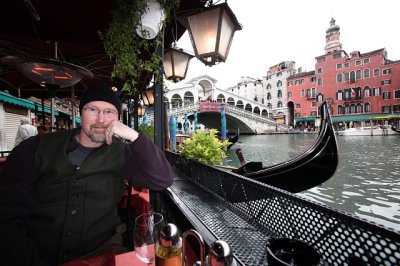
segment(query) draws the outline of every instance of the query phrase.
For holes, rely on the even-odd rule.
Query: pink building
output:
[[[395,114],[400,114],[400,60],[396,61],[389,60],[385,48],[365,53],[357,51],[351,52],[349,56],[342,48],[340,40],[340,28],[332,18],[330,27],[326,30],[326,39],[325,54],[320,56],[316,57],[315,71],[297,74],[288,78],[288,107],[292,111],[293,122],[313,123],[318,116],[317,107],[325,100],[329,103],[333,120],[338,126],[345,127],[355,124],[376,121],[383,116]]]

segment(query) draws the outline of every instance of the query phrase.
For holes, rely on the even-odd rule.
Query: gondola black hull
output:
[[[246,171],[243,172],[243,168],[246,168],[246,164],[234,172],[264,183],[294,193],[301,192],[321,184],[329,179],[335,173],[338,163],[338,153],[337,142],[331,119],[326,102],[324,102],[320,107],[321,121],[320,130],[317,138],[313,145],[305,152],[297,157],[282,163],[260,169],[260,165],[254,164]]]

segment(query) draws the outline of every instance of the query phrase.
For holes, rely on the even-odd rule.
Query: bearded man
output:
[[[157,191],[165,189],[172,184],[172,170],[162,151],[152,143],[150,139],[120,122],[121,103],[117,94],[107,84],[88,88],[80,99],[81,127],[79,128],[31,137],[16,147],[8,157],[0,181],[0,265],[56,265],[88,256],[121,238],[117,229],[121,222],[117,212],[117,205],[124,192],[124,178],[130,180],[136,188],[146,188]]]

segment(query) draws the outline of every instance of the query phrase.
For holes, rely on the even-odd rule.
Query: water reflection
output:
[[[338,136],[339,156],[339,164],[335,175],[322,185],[300,193],[300,195],[335,208],[340,209],[389,227],[400,230],[400,138],[396,136],[383,137],[379,136],[372,137],[368,136],[346,137]],[[262,161],[265,166],[279,163],[290,159],[306,151],[312,144],[316,138],[316,134],[285,134],[277,135],[241,136],[239,142],[233,146],[225,163],[234,166],[238,166],[239,162],[235,154],[235,148],[241,148],[245,161]]]

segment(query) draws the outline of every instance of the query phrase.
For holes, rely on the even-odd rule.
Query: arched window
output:
[[[336,99],[338,100],[342,100],[343,98],[343,94],[342,90],[340,90],[337,92]]]
[[[365,103],[364,106],[364,112],[367,113],[371,112],[371,107],[370,103]]]
[[[353,103],[350,107],[350,113],[355,113],[356,111],[356,107]]]
[[[259,107],[255,107],[253,111],[253,113],[260,115],[260,111]]]
[[[338,108],[337,106],[338,110],[337,108],[338,114],[344,114],[344,110],[343,106],[339,105],[338,104]]]
[[[356,78],[357,80],[362,78],[361,75],[361,70],[357,70],[356,73]]]
[[[244,109],[244,105],[242,101],[240,100],[238,100],[236,106],[237,108]]]
[[[370,76],[370,70],[368,69],[364,69],[364,78],[369,78]]]
[[[217,97],[217,102],[225,102],[225,96],[223,94],[219,94]]]
[[[270,103],[268,103],[267,106],[268,109],[272,109],[272,104]]]
[[[338,73],[340,74],[337,74],[337,83],[341,83],[343,80],[342,81],[343,77],[342,74]]]
[[[280,98],[282,97],[282,92],[283,91],[279,90],[277,92],[277,97]]]
[[[344,110],[344,114],[348,114],[349,112],[349,106],[347,105],[345,105]]]
[[[178,94],[174,94],[171,99],[171,102],[172,108],[181,107],[182,105],[182,99],[180,95]]]
[[[184,104],[187,105],[193,103],[194,103],[194,97],[192,93],[193,92],[188,91],[186,93],[185,91],[184,98]]]
[[[248,103],[247,105],[246,103],[245,110],[246,110],[250,112],[252,112],[252,106]]]
[[[360,103],[356,105],[356,113],[362,113],[363,111],[362,104]]]
[[[264,109],[263,109],[261,113],[262,116],[266,116],[267,118],[268,114],[268,111]]]
[[[282,81],[279,80],[277,83],[277,88],[280,89],[281,89],[282,85]]]
[[[267,100],[271,100],[271,93],[267,93]]]
[[[324,99],[323,95],[320,93],[317,95],[317,100],[318,102],[322,102]]]
[[[266,88],[268,89],[266,90],[271,89],[271,84],[268,83]]]
[[[317,85],[322,86],[323,84],[323,79],[322,78],[318,78],[317,83]]]
[[[235,104],[235,102],[233,98],[231,97],[229,97],[227,101],[228,104],[234,106]]]
[[[363,93],[364,97],[368,97],[371,96],[371,88],[370,90],[369,86],[365,86],[364,89]]]
[[[282,102],[280,101],[278,101],[277,107],[280,108],[282,107]]]

